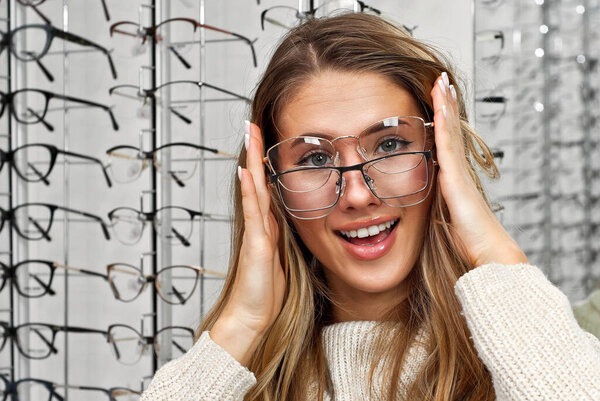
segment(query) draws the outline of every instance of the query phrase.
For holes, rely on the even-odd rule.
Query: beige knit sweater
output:
[[[479,356],[491,372],[497,400],[523,401],[528,400],[573,400],[600,401],[600,341],[578,326],[567,298],[559,289],[552,285],[537,267],[525,264],[514,265],[488,264],[468,272],[457,281],[455,289]],[[254,374],[240,364],[226,351],[211,340],[206,330],[191,349],[184,355],[159,369],[146,392],[142,396],[142,401],[240,400],[257,383]],[[371,353],[369,333],[377,322],[365,321],[354,321],[333,324],[322,331],[325,355],[332,375],[335,401],[368,400],[369,386],[374,390],[375,400],[383,400],[383,392],[379,382],[369,383],[367,379]],[[400,376],[399,397],[414,378],[426,356],[424,348],[414,346]]]

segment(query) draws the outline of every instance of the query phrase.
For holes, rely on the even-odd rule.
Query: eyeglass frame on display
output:
[[[7,46],[14,56],[18,59],[25,62],[36,60],[38,61],[46,55],[53,41],[54,37],[58,37],[64,40],[79,44],[83,46],[92,47],[100,51],[107,56],[113,80],[117,78],[117,72],[109,50],[102,46],[82,37],[66,31],[61,30],[49,24],[29,24],[20,26],[10,31],[6,32],[0,31],[0,55]],[[31,28],[44,30],[46,33],[46,43],[43,50],[37,56],[30,58],[24,58],[17,52],[12,43],[12,38],[15,32]]]
[[[2,281],[0,283],[0,293],[4,288],[7,281],[11,280],[13,286],[17,291],[17,293],[26,298],[39,298],[48,294],[52,296],[57,294],[51,288],[53,282],[54,274],[57,268],[61,268],[66,270],[70,270],[85,274],[103,278],[107,282],[109,277],[105,274],[99,273],[89,270],[72,267],[47,260],[34,259],[30,259],[19,262],[11,267],[0,261],[0,270],[7,272],[0,277]],[[49,269],[49,279],[47,283],[43,283],[42,280],[35,276],[34,279],[44,290],[41,294],[33,295],[25,293],[20,287],[17,278],[17,270],[19,267],[31,263],[45,264]]]
[[[50,395],[50,399],[56,398],[58,401],[62,401],[63,397],[55,391],[58,388],[64,388],[77,390],[94,391],[100,391],[105,393],[109,397],[109,401],[118,401],[114,396],[114,392],[125,391],[132,394],[141,395],[139,391],[134,390],[124,387],[112,387],[107,389],[98,387],[88,386],[66,385],[58,384],[47,380],[31,378],[25,378],[17,380],[13,382],[4,377],[6,375],[0,375],[0,379],[5,383],[5,397],[1,401],[5,401],[10,394],[12,400],[18,400],[17,386],[21,383],[26,382],[34,382],[43,385],[48,391]]]
[[[108,112],[114,131],[119,130],[119,126],[110,107],[105,105],[87,100],[59,94],[36,88],[23,88],[8,93],[0,91],[0,116],[1,118],[8,105],[9,113],[14,117],[17,122],[28,125],[42,123],[50,132],[54,131],[53,126],[46,122],[44,119],[47,113],[50,100],[54,98],[80,103],[89,106],[100,108]],[[22,121],[17,114],[13,103],[15,95],[26,92],[34,92],[41,93],[45,99],[45,104],[43,112],[40,114],[36,111],[28,108],[29,112],[33,114],[39,120],[35,121]]]
[[[62,154],[66,156],[72,156],[92,161],[100,165],[107,183],[108,187],[112,187],[112,183],[106,171],[106,168],[99,159],[78,153],[58,149],[56,146],[50,144],[36,143],[31,143],[16,148],[8,152],[0,149],[0,173],[2,170],[5,163],[8,163],[20,178],[28,182],[38,182],[42,181],[46,185],[50,185],[50,183],[47,179],[54,167],[58,154]],[[41,147],[47,149],[50,155],[50,166],[45,174],[43,174],[38,170],[31,163],[27,163],[32,170],[35,172],[39,179],[30,179],[17,168],[14,162],[14,154],[19,151],[31,147]]]
[[[226,278],[226,274],[219,272],[210,270],[199,266],[187,265],[173,265],[162,268],[156,274],[148,275],[144,275],[142,269],[133,265],[125,263],[114,263],[107,266],[107,275],[109,284],[115,298],[123,302],[132,302],[140,296],[150,282],[154,282],[157,293],[162,300],[171,305],[184,305],[192,296],[196,288],[200,275],[209,274],[214,276],[217,278]],[[161,273],[173,268],[186,268],[195,271],[196,275],[193,289],[190,291],[190,295],[184,299],[177,294],[176,295],[180,301],[179,303],[171,302],[162,294],[157,278]],[[138,272],[138,279],[143,279],[144,281],[138,292],[133,298],[128,300],[122,299],[114,285],[114,282],[111,277],[111,272],[117,270],[119,265],[127,266],[132,268]],[[121,273],[131,274],[132,273],[121,270]]]
[[[137,240],[132,244],[136,244],[142,238],[144,229],[146,225],[145,223],[150,222],[154,225],[155,224],[155,218],[156,214],[165,209],[172,209],[183,210],[190,216],[189,221],[193,231],[193,222],[195,217],[203,217],[211,219],[219,217],[212,214],[196,211],[180,206],[163,206],[152,212],[143,212],[131,207],[118,207],[108,212],[108,218],[111,223],[111,226],[114,227],[115,223],[112,216],[119,210],[127,210],[137,213],[138,218],[143,224],[142,229]],[[175,236],[181,243],[183,245],[187,247],[191,246],[191,243],[181,234],[174,229]],[[120,242],[126,245],[133,245],[125,243],[119,239],[118,235],[115,235],[117,239]],[[154,227],[158,232],[159,230],[155,225]],[[143,216],[143,220],[138,217]]]
[[[114,33],[124,34],[129,36],[142,37],[142,44],[145,44],[148,37],[152,37],[156,43],[161,41],[163,38],[156,34],[161,25],[173,22],[188,22],[194,26],[194,33],[197,28],[203,28],[219,32],[233,36],[247,43],[250,47],[252,55],[254,67],[257,67],[257,62],[256,53],[254,47],[254,42],[258,39],[251,40],[245,36],[220,28],[207,24],[203,24],[192,18],[178,17],[180,18],[171,18],[163,21],[156,25],[148,27],[141,27],[139,23],[131,21],[120,21],[111,25],[110,30],[110,36],[112,37]],[[120,25],[133,25],[137,27],[137,35],[129,32],[117,29]],[[184,63],[185,58],[171,46],[169,48],[184,65],[186,65],[187,59]]]
[[[113,157],[130,159],[131,157],[124,155],[113,155],[114,152],[121,149],[128,149],[137,151],[137,155],[136,160],[142,161],[142,167],[136,177],[129,181],[124,182],[131,182],[139,178],[143,170],[147,168],[148,165],[147,160],[154,160],[154,164],[157,170],[161,172],[160,167],[156,165],[155,154],[160,151],[166,148],[176,146],[184,146],[197,149],[198,150],[203,150],[232,159],[238,159],[235,155],[213,148],[186,142],[176,142],[159,146],[159,147],[151,151],[144,151],[137,147],[129,145],[119,145],[112,147],[105,152],[109,157]],[[179,187],[186,187],[182,180],[170,173],[170,177],[176,182]],[[113,164],[109,164],[108,167],[111,168]]]
[[[72,332],[77,333],[100,334],[106,338],[107,343],[112,344],[112,349],[114,350],[116,359],[121,363],[127,365],[131,365],[137,363],[145,351],[145,348],[140,352],[137,360],[132,363],[126,363],[121,361],[120,353],[115,345],[116,341],[111,335],[111,331],[115,328],[123,327],[133,331],[140,339],[145,341],[145,345],[153,344],[153,350],[157,355],[156,346],[157,348],[156,339],[161,332],[168,330],[177,329],[182,330],[190,334],[193,344],[194,333],[192,329],[188,327],[178,326],[166,326],[157,331],[155,335],[151,336],[145,336],[131,326],[124,324],[112,324],[108,326],[107,330],[102,330],[76,326],[62,326],[45,323],[35,322],[29,322],[14,326],[10,326],[8,322],[4,321],[0,321],[0,327],[4,328],[5,335],[0,338],[0,353],[6,345],[8,338],[16,342],[17,348],[20,354],[28,359],[41,360],[49,358],[53,354],[57,354],[58,350],[54,346],[57,332]],[[17,338],[17,330],[29,326],[42,326],[48,329],[52,332],[52,339],[49,340],[44,337],[42,341],[48,346],[48,354],[41,357],[34,357],[24,351],[21,347],[20,343]],[[177,347],[184,353],[183,349],[177,345]]]
[[[56,210],[60,210],[71,213],[78,214],[82,216],[87,217],[100,223],[105,239],[110,241],[110,235],[106,225],[102,218],[96,215],[89,213],[48,203],[35,202],[31,202],[18,205],[8,210],[4,209],[0,207],[0,233],[5,225],[6,221],[11,221],[16,233],[23,238],[29,240],[38,240],[45,239],[48,241],[52,241],[49,235],[54,219],[54,214]],[[39,238],[31,238],[25,235],[14,221],[14,214],[15,210],[30,206],[42,206],[48,208],[50,215],[48,228],[45,232],[40,225],[35,220],[30,217],[30,219],[36,228],[41,232],[42,236]]]

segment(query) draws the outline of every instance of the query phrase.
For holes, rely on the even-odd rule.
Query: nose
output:
[[[340,198],[338,202],[338,206],[341,210],[346,212],[368,208],[377,207],[382,203],[380,199],[376,197],[367,185],[361,171],[357,170],[343,172]]]

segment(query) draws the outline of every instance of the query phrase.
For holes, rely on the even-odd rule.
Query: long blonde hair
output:
[[[366,72],[381,74],[414,95],[426,116],[433,117],[430,92],[435,79],[446,70],[457,91],[462,133],[465,145],[464,152],[472,177],[481,192],[485,196],[475,169],[475,164],[490,177],[499,176],[491,151],[469,126],[464,103],[454,70],[446,58],[432,47],[413,38],[402,29],[378,17],[357,13],[349,13],[329,18],[310,20],[288,32],[274,53],[253,97],[251,121],[261,127],[266,149],[277,141],[277,119],[282,108],[300,87],[321,71]],[[396,398],[402,365],[409,349],[417,340],[418,330],[423,328],[429,335],[425,345],[428,357],[406,394],[407,399],[432,400],[494,400],[494,392],[490,374],[477,355],[453,288],[458,278],[474,267],[468,265],[464,250],[453,240],[447,207],[438,188],[434,188],[429,220],[423,245],[416,264],[407,278],[411,283],[409,296],[392,310],[380,324],[402,323],[403,329],[383,346],[384,338],[375,341],[378,352],[370,372],[371,380],[378,360],[390,361],[385,371],[384,383],[388,383],[387,400]],[[320,401],[325,390],[331,392],[331,383],[321,341],[321,329],[332,322],[331,314],[332,298],[329,294],[322,268],[297,235],[277,196],[272,192],[272,203],[280,228],[279,249],[286,278],[286,289],[281,311],[250,360],[248,367],[256,376],[257,382],[244,399],[271,401],[305,399],[307,383],[317,383]],[[244,228],[239,181],[233,178],[234,216],[230,267],[220,297],[200,325],[198,333],[211,329],[230,297],[237,270]],[[246,153],[242,147],[238,164],[245,166]]]

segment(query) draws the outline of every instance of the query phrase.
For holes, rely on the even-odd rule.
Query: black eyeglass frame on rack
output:
[[[55,129],[48,123],[44,119],[48,111],[50,100],[55,98],[67,101],[74,102],[102,109],[108,113],[114,130],[119,130],[119,126],[110,107],[102,104],[87,100],[70,96],[63,95],[40,89],[34,88],[23,88],[8,93],[0,91],[0,116],[1,118],[7,108],[16,121],[23,124],[31,124],[42,123],[50,132]],[[28,108],[28,111],[36,118],[31,120],[24,120],[15,110],[15,97],[20,94],[25,94],[29,92],[41,94],[45,100],[44,108],[41,112]]]
[[[112,183],[106,171],[106,168],[99,159],[79,153],[69,151],[61,150],[53,145],[40,143],[31,143],[16,148],[8,152],[0,149],[0,173],[7,162],[20,178],[28,182],[43,182],[47,185],[51,185],[47,178],[55,167],[57,156],[60,154],[67,156],[75,157],[90,161],[100,165],[108,187],[112,187]],[[37,178],[33,179],[23,172],[18,166],[19,163],[15,163],[15,154],[27,150],[36,149],[44,149],[48,152],[49,158],[48,157],[49,165],[45,172],[39,170],[31,163],[27,163],[28,167],[32,169]]]
[[[42,59],[48,52],[51,45],[55,37],[83,46],[95,48],[105,54],[108,60],[112,76],[115,80],[117,77],[117,72],[109,50],[102,46],[94,42],[75,34],[61,30],[51,25],[45,24],[30,24],[20,26],[10,31],[6,32],[0,31],[0,54],[8,47],[14,56],[18,59],[25,62]],[[23,57],[17,50],[13,41],[14,36],[22,31],[27,29],[32,30],[43,30],[46,35],[46,41],[42,50],[37,54],[30,52],[26,52],[30,57]]]
[[[18,388],[21,383],[35,383],[41,385],[47,389],[48,393],[48,399],[51,400],[63,401],[63,397],[55,391],[60,388],[65,388],[77,390],[92,391],[97,391],[102,392],[107,395],[109,401],[119,401],[119,397],[126,395],[142,395],[139,391],[134,390],[124,387],[112,387],[107,389],[105,388],[90,386],[62,385],[46,380],[31,378],[25,378],[17,380],[13,382],[4,377],[4,375],[0,375],[1,384],[4,386],[0,394],[4,394],[4,398],[0,398],[0,401],[7,401],[10,395],[12,401],[18,401],[19,397]]]
[[[128,365],[134,364],[138,362],[146,348],[141,346],[136,361],[123,362],[122,355],[117,345],[120,341],[133,339],[131,337],[121,338],[115,335],[115,330],[124,329],[128,330],[138,338],[137,344],[146,346],[152,344],[155,353],[159,355],[160,344],[156,341],[162,333],[168,330],[179,330],[185,332],[193,344],[194,333],[192,329],[188,327],[178,326],[166,326],[157,331],[155,335],[151,336],[144,336],[137,329],[125,324],[112,324],[105,330],[74,326],[62,326],[45,323],[33,322],[24,323],[16,326],[11,326],[7,321],[0,321],[0,328],[2,336],[0,336],[0,353],[4,348],[9,338],[16,342],[18,352],[28,359],[39,360],[47,359],[53,354],[58,354],[58,349],[54,346],[56,338],[57,332],[64,332],[94,334],[99,334],[103,336],[113,351],[116,358],[119,362]],[[23,344],[19,340],[19,329],[33,327],[32,331],[36,333],[47,347],[43,354],[33,355],[28,352],[23,348]],[[51,332],[51,337],[47,338],[37,329],[45,329]],[[174,342],[175,347],[179,349],[183,355],[188,350]]]
[[[6,285],[7,281],[11,281],[12,285],[21,296],[28,298],[40,298],[47,294],[52,296],[57,294],[52,289],[52,284],[56,269],[62,269],[75,271],[80,273],[94,276],[102,278],[107,282],[109,277],[105,274],[99,273],[89,270],[72,267],[60,264],[48,260],[32,259],[21,261],[11,267],[0,261],[0,270],[2,273],[0,276],[0,293]],[[27,292],[21,287],[17,278],[20,268],[24,268],[30,277],[39,284],[43,291],[35,293]],[[29,271],[29,268],[32,264],[45,266],[47,268],[46,279],[41,278]]]
[[[8,210],[0,208],[0,233],[7,221],[12,221],[16,232],[20,236],[25,239],[32,240],[37,240],[46,239],[47,241],[51,241],[51,237],[49,235],[54,219],[54,215],[57,210],[80,215],[89,218],[98,222],[101,226],[103,234],[106,240],[110,240],[110,235],[106,224],[100,216],[85,212],[48,203],[32,202],[18,205]],[[39,231],[40,235],[35,237],[26,234],[26,233],[19,225],[15,223],[15,212],[20,209],[32,206],[39,206],[48,209],[49,217],[48,227],[45,230],[42,226],[29,216],[29,219]]]

